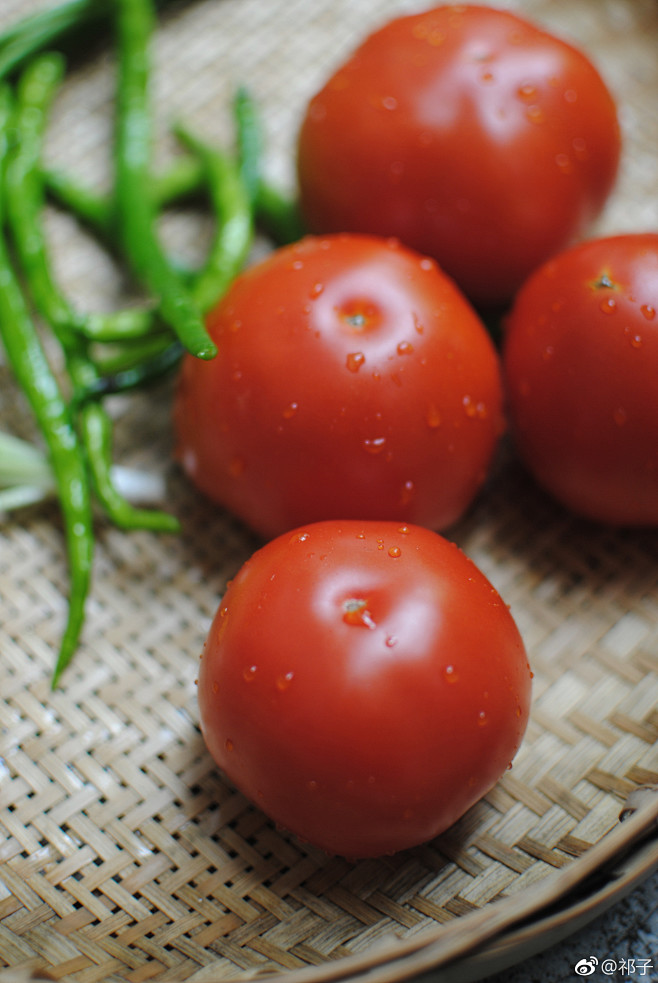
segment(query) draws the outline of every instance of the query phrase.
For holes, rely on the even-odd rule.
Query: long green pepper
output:
[[[117,42],[119,54],[117,90],[116,159],[116,181],[115,188],[119,234],[125,254],[142,282],[157,298],[161,315],[192,354],[203,359],[214,358],[216,349],[206,330],[202,313],[183,280],[171,266],[157,238],[156,223],[157,214],[151,184],[151,130],[148,92],[150,71],[149,46],[155,19],[155,12],[149,0],[117,0]]]
[[[17,105],[14,115],[15,146],[9,150],[6,172],[7,211],[14,240],[27,283],[38,311],[54,332],[61,345],[73,388],[73,405],[80,408],[75,420],[98,498],[112,521],[122,528],[173,532],[179,530],[179,523],[174,517],[156,510],[138,509],[125,500],[113,486],[111,475],[112,424],[104,408],[99,404],[80,403],[77,394],[91,390],[99,383],[98,373],[88,353],[89,341],[79,332],[84,319],[75,312],[53,278],[42,222],[44,195],[40,164],[43,138],[49,106],[63,72],[63,61],[57,54],[46,54],[33,60],[20,77],[17,89]]]
[[[68,617],[52,680],[54,686],[76,650],[85,615],[85,605],[90,585],[94,546],[90,487],[82,449],[72,422],[69,408],[62,395],[43,348],[13,268],[4,237],[0,235],[0,336],[11,368],[27,399],[46,442],[58,489],[65,529],[70,578]],[[9,147],[12,110],[12,96],[7,86],[1,86],[0,94],[0,228],[4,223],[5,206],[4,167]]]

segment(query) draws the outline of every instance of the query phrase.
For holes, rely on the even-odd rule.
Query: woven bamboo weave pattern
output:
[[[658,533],[617,531],[592,526],[565,512],[540,493],[505,448],[490,482],[466,518],[449,533],[477,563],[510,605],[526,643],[534,673],[534,705],[526,739],[513,767],[490,793],[439,840],[392,857],[355,863],[328,857],[278,830],[224,780],[206,752],[198,728],[195,683],[200,649],[226,583],[258,544],[236,521],[199,498],[172,461],[169,382],[138,396],[115,397],[116,460],[164,475],[169,505],[184,525],[181,536],[119,531],[99,517],[93,583],[81,647],[57,692],[49,692],[50,671],[66,617],[67,575],[59,511],[55,503],[26,509],[0,521],[0,972],[43,974],[78,982],[237,980],[255,974],[318,970],[461,918],[566,868],[615,827],[626,796],[638,786],[658,783]],[[206,138],[231,146],[230,102],[237,84],[248,82],[265,114],[268,176],[291,190],[295,134],[304,103],[362,35],[393,14],[422,9],[415,0],[183,0],[166,7],[155,39],[153,92],[158,166],[164,166],[176,151],[169,124],[181,118]],[[517,0],[508,4],[587,49],[619,100],[626,149],[617,189],[596,231],[658,230],[658,5],[652,0]],[[110,182],[115,66],[110,38],[100,38],[91,58],[71,66],[53,109],[47,144],[47,159],[102,189]],[[48,225],[58,277],[81,310],[108,310],[131,298],[132,286],[111,259],[63,213],[49,209]],[[161,232],[172,254],[186,258],[201,255],[209,232],[205,218],[182,211],[167,214]],[[6,368],[0,361],[0,429],[33,438],[29,413]],[[3,0],[0,26],[48,3]]]

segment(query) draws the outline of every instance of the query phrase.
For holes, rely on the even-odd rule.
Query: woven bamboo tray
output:
[[[450,534],[481,567],[510,605],[526,643],[535,675],[532,719],[514,767],[455,827],[434,842],[390,858],[352,863],[329,857],[283,834],[222,779],[206,752],[198,728],[195,683],[200,648],[225,584],[258,543],[229,516],[209,506],[190,488],[171,460],[170,384],[145,394],[114,399],[117,460],[163,474],[170,506],[184,523],[181,537],[121,532],[99,518],[94,580],[82,645],[58,692],[49,691],[49,678],[66,614],[66,570],[59,513],[55,504],[25,510],[0,524],[0,980],[47,978],[76,981],[236,981],[267,974],[289,983],[354,979],[361,974],[382,983],[431,972],[436,982],[477,980],[570,933],[658,868],[655,795],[622,824],[618,817],[630,792],[658,781],[658,532],[605,530],[573,518],[539,492],[506,450],[474,509]],[[266,114],[269,176],[284,187],[293,187],[292,149],[302,106],[328,73],[368,29],[393,14],[420,9],[416,0],[190,0],[168,8],[160,23],[154,50],[157,159],[163,166],[176,149],[168,128],[179,117],[210,139],[231,143],[230,98],[240,82],[248,82]],[[506,3],[585,47],[619,99],[626,148],[620,181],[597,231],[658,230],[658,4],[653,0],[528,0]],[[109,182],[114,65],[111,47],[101,39],[89,60],[72,67],[54,108],[47,149],[49,159],[102,188]],[[108,257],[65,215],[52,210],[48,218],[58,276],[81,309],[105,310],[125,300],[130,286]],[[188,259],[201,254],[209,233],[203,216],[168,214],[161,231],[172,251]],[[5,368],[0,363],[0,428],[33,437],[28,413]],[[40,0],[2,0],[0,26],[46,4]]]

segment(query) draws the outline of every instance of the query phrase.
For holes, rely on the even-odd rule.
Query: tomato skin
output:
[[[309,229],[316,233],[344,230],[395,236],[411,247],[436,259],[478,307],[505,306],[529,273],[552,254],[567,246],[600,212],[614,185],[620,154],[620,133],[614,100],[596,69],[582,52],[509,12],[480,6],[445,6],[397,18],[370,35],[309,103],[299,134],[297,159],[301,206]]]
[[[324,850],[353,858],[391,853],[428,840],[452,824],[499,779],[519,747],[528,719],[531,682],[524,646],[509,609],[479,569],[453,543],[424,528],[388,522],[330,521],[307,525],[271,541],[251,557],[230,584],[211,627],[201,660],[198,687],[201,728],[209,751],[229,779],[277,823]]]
[[[621,526],[658,525],[658,247],[658,234],[639,233],[592,240],[565,251],[538,270],[521,289],[507,322],[504,361],[511,427],[519,453],[539,483],[568,508],[594,521]]]
[[[263,536],[272,536],[305,522],[329,518],[389,518],[444,528],[461,516],[483,483],[503,427],[500,360],[484,327],[467,301],[433,263],[391,241],[347,235],[321,239],[311,237],[277,252],[239,277],[208,320],[208,329],[220,352],[211,363],[188,357],[183,364],[174,410],[179,458],[192,481],[210,498],[226,507]]]

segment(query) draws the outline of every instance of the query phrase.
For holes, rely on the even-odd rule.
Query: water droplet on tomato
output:
[[[386,110],[391,111],[395,110],[398,106],[398,101],[393,95],[383,96],[381,101],[382,105]]]
[[[383,451],[386,444],[386,437],[376,437],[378,438],[367,439],[369,438],[364,439],[362,445],[365,450],[372,455],[378,455]]]
[[[578,98],[577,91],[571,88],[564,91],[564,98],[567,103],[572,104],[576,102]]]
[[[364,363],[366,359],[364,353],[360,352],[355,352],[351,353],[348,353],[346,357],[346,366],[351,372],[356,373]]]
[[[477,722],[479,727],[483,727],[488,725],[489,720],[487,715],[485,711],[479,711]]]
[[[398,528],[397,532],[403,535],[409,535],[411,531],[408,525],[403,525],[399,527]]]
[[[254,663],[253,665],[245,666],[243,673],[243,677],[246,682],[252,682],[255,678],[257,671],[257,667]]]
[[[388,555],[393,558],[399,558],[401,555],[401,549],[396,546],[391,546],[388,551]]]
[[[394,635],[389,635],[385,641],[385,645],[390,648],[394,647],[398,642],[398,638]]]
[[[294,678],[294,673],[291,671],[289,671],[284,674],[278,676],[275,684],[276,688],[279,692],[283,692],[287,690],[291,684]]]
[[[643,344],[643,340],[642,336],[638,333],[633,333],[630,328],[626,327],[625,330],[625,334],[631,347],[637,349],[641,348]]]
[[[606,314],[614,314],[617,309],[617,303],[614,297],[606,297],[601,301],[599,306],[601,311]]]
[[[404,484],[402,489],[400,501],[402,506],[410,503],[415,493],[415,483],[411,480],[407,480]]]
[[[558,153],[555,158],[555,162],[559,170],[563,173],[568,174],[572,172],[573,168],[572,162],[567,154],[563,153]]]
[[[586,141],[582,138],[574,138],[572,145],[577,160],[582,162],[588,158],[588,153]]]
[[[309,294],[310,299],[314,299],[321,295],[324,289],[324,284],[317,282],[310,288]]]
[[[230,753],[234,750],[234,743],[231,738],[227,737],[225,741],[225,747],[226,751]]]
[[[655,308],[650,305],[646,304],[641,306],[640,310],[643,315],[646,319],[650,321],[654,319],[656,314]]]
[[[219,691],[219,685],[217,681],[214,681],[212,685],[212,691],[215,696]]]
[[[283,411],[282,416],[286,419],[291,419],[296,413],[299,407],[297,402],[291,402]]]
[[[533,98],[536,94],[536,88],[533,84],[529,83],[524,83],[517,88],[517,93],[520,98],[526,100]]]
[[[443,677],[445,682],[451,684],[458,682],[459,676],[454,666],[453,665],[449,665],[444,668],[443,673]]]
[[[545,122],[545,115],[541,107],[537,105],[532,105],[527,107],[525,114],[527,119],[534,124],[539,124]]]
[[[409,355],[413,353],[413,345],[409,342],[403,340],[397,344],[397,351],[398,355]]]

